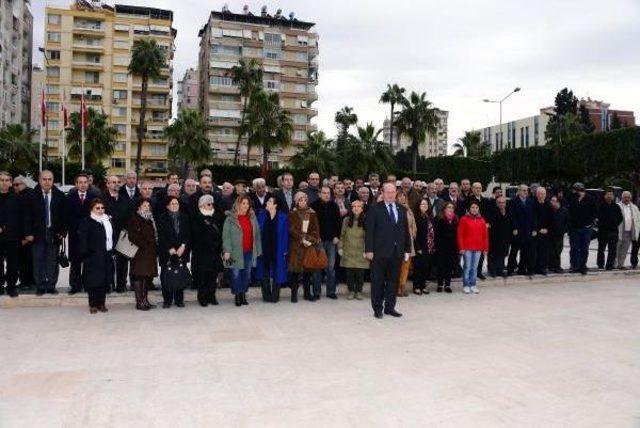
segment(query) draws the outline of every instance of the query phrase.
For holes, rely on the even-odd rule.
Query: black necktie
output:
[[[392,204],[388,204],[389,214],[394,224],[398,222],[397,221],[393,208]]]

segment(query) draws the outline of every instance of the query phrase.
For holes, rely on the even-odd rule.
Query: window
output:
[[[216,134],[220,136],[230,136],[234,135],[234,133],[232,129],[230,128],[217,128],[216,130]]]
[[[305,131],[300,130],[296,130],[294,134],[294,140],[302,141],[306,141],[307,139],[307,135]]]
[[[112,115],[115,116],[126,116],[127,114],[127,108],[125,107],[114,107],[112,110]]]
[[[99,84],[99,72],[87,71],[85,73],[85,83]]]
[[[166,119],[165,113],[161,111],[152,111],[152,119],[155,121],[162,121]]]
[[[128,74],[126,73],[115,73],[114,72],[113,77],[114,82],[125,83],[127,82],[128,78]]]
[[[266,33],[264,33],[264,45],[267,46],[278,46],[278,47],[282,45],[282,38],[280,34]]]
[[[50,60],[60,60],[60,51],[56,50],[50,50],[48,51],[47,51],[49,59]]]
[[[47,112],[59,112],[60,108],[60,107],[59,103],[55,102],[47,102],[46,104],[46,108]]]
[[[302,62],[308,62],[308,54],[305,52],[297,52],[296,55],[296,60]]]
[[[529,147],[529,128],[528,125],[525,129],[525,147]]]
[[[296,84],[295,87],[295,91],[301,93],[302,93],[306,92],[306,85],[302,84]]]
[[[128,66],[130,61],[130,60],[128,56],[115,56],[114,59],[114,64],[117,65],[121,65]]]
[[[166,155],[167,153],[167,146],[164,144],[152,144],[150,148],[151,153],[154,155]]]
[[[226,110],[214,109],[210,109],[209,116],[215,118],[238,119],[242,118],[241,117],[241,111],[239,110]]]
[[[123,49],[128,49],[130,46],[130,44],[128,40],[115,40],[114,43],[114,48]]]
[[[114,100],[119,99],[127,99],[127,91],[125,90],[114,90],[113,93],[113,98]]]
[[[235,95],[223,94],[218,98],[223,102],[239,102],[238,98]]]
[[[279,81],[271,80],[265,80],[264,83],[265,87],[267,90],[276,91],[280,90],[280,83]]]
[[[232,86],[232,80],[230,77],[218,76],[211,76],[210,79],[210,84],[216,86]]]
[[[118,134],[125,135],[126,133],[126,125],[122,124],[114,124],[113,126],[116,130]]]
[[[121,158],[112,158],[111,166],[114,168],[125,168],[125,159]]]
[[[114,147],[114,151],[125,151],[126,145],[126,143],[121,141],[119,141],[115,143]]]
[[[307,122],[307,116],[304,114],[295,114],[293,119],[295,124],[306,124]]]
[[[46,85],[46,94],[59,94],[60,92],[59,88],[60,89],[58,85]]]
[[[242,47],[238,46],[218,45],[214,45],[212,48],[212,53],[214,54],[225,55],[238,56],[242,54]]]
[[[97,64],[100,63],[100,55],[98,54],[92,54],[88,53],[87,55],[86,53],[86,62],[93,63]]]
[[[57,120],[48,120],[48,125],[49,129],[58,129],[59,127],[60,122]]]
[[[51,42],[55,42],[59,43],[61,40],[61,33],[59,32],[55,32],[49,31],[47,34],[47,41]]]
[[[280,59],[281,55],[281,51],[278,49],[269,48],[265,48],[264,51],[264,57],[267,58],[276,60]]]
[[[523,147],[524,147],[524,127],[521,127],[520,130],[520,146]]]
[[[61,21],[61,15],[53,14],[48,14],[47,19],[48,24],[56,25],[60,25]]]

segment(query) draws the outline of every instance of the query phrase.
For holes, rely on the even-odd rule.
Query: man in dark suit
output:
[[[110,216],[114,235],[117,238],[122,230],[126,225],[130,213],[129,201],[126,196],[119,192],[119,181],[117,176],[113,175],[106,177],[106,191],[103,193],[102,198],[105,208],[106,214]],[[115,278],[110,278],[110,282],[108,286],[107,292],[114,288],[118,293],[122,293],[126,291],[126,271],[128,259],[114,251],[114,258],[115,268],[111,270],[115,274]]]
[[[252,181],[253,192],[250,193],[250,197],[253,205],[254,210],[256,214],[260,211],[265,209],[267,200],[272,196],[270,192],[267,191],[266,182],[263,178],[257,178]]]
[[[509,204],[509,215],[512,221],[513,233],[512,243],[508,261],[507,274],[512,275],[517,266],[518,274],[531,276],[534,270],[533,245],[533,240],[537,234],[537,224],[535,214],[534,202],[529,197],[529,190],[527,185],[523,184],[519,186],[518,195]],[[517,262],[518,253],[520,253],[520,258]]]
[[[288,213],[293,207],[294,202],[293,198],[294,194],[294,178],[292,174],[286,171],[282,176],[282,187],[274,192],[274,196],[275,196],[278,202],[278,209]]]
[[[395,202],[396,194],[396,186],[390,183],[385,183],[382,188],[383,201],[372,205],[368,210],[366,218],[365,250],[367,259],[371,261],[371,298],[375,318],[383,318],[383,302],[384,304],[384,313],[397,318],[403,315],[395,310],[397,284],[400,271],[400,266],[403,260],[408,260],[411,249],[406,210]]]
[[[9,296],[14,297],[18,297],[18,291],[16,285],[18,280],[19,254],[20,242],[23,237],[23,198],[12,190],[12,177],[7,171],[0,171],[0,295],[5,293],[4,284],[6,280],[7,287],[6,291]],[[6,259],[6,272],[4,267]]]
[[[69,294],[72,295],[83,290],[82,254],[80,254],[78,230],[80,224],[83,219],[89,216],[90,211],[89,206],[90,201],[96,197],[95,193],[88,192],[89,186],[89,181],[86,174],[80,173],[75,177],[76,191],[70,194],[66,199],[66,205],[65,218],[69,235],[69,256],[70,264],[69,281],[70,287]]]
[[[27,196],[25,202],[25,220],[24,227],[25,241],[31,245],[33,257],[33,270],[37,296],[45,293],[58,294],[56,287],[59,272],[57,259],[59,247],[66,234],[65,211],[65,195],[53,185],[54,178],[52,171],[44,170],[40,173],[38,185]]]

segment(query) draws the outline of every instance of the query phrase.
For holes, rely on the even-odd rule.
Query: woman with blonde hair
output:
[[[408,277],[412,264],[412,260],[415,255],[414,240],[417,234],[417,230],[415,218],[413,212],[409,207],[407,194],[403,191],[399,191],[396,196],[396,202],[405,208],[407,213],[407,220],[411,245],[411,251],[409,259],[402,262],[401,266],[399,279],[398,281],[397,296],[402,297],[408,296],[407,285]]]

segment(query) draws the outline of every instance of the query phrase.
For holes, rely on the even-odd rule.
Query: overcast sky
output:
[[[499,114],[498,105],[481,103],[483,98],[499,99],[518,85],[523,89],[504,104],[503,121],[535,115],[541,107],[552,105],[556,92],[567,85],[579,96],[608,101],[613,109],[640,111],[640,0],[496,0],[470,1],[454,0],[392,1],[338,0],[304,1],[283,0],[278,2],[250,1],[228,1],[231,11],[240,12],[245,3],[256,14],[264,3],[272,14],[279,7],[286,14],[294,10],[298,19],[315,22],[320,39],[320,75],[317,124],[330,136],[335,135],[334,113],[345,105],[353,106],[362,125],[371,120],[379,128],[390,109],[377,101],[388,83],[397,83],[411,91],[425,91],[434,105],[449,112],[449,146],[467,131],[498,123]],[[197,66],[198,31],[207,19],[209,6],[219,11],[226,2],[194,0],[130,0],[128,4],[165,8],[174,10],[174,27],[178,29],[173,80],[179,80],[187,68]],[[36,0],[31,2],[34,19],[34,63],[42,63],[36,47],[43,43],[44,13],[43,1]],[[71,2],[67,0],[53,0],[46,4],[67,7]]]

